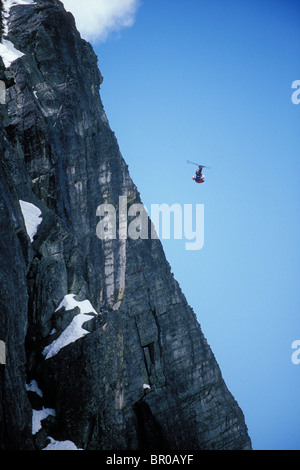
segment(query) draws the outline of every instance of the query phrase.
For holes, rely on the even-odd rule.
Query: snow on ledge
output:
[[[38,230],[38,228],[42,221],[42,218],[40,217],[42,213],[39,208],[32,204],[21,200],[19,201],[24,220],[25,224],[26,230],[31,241],[32,242]]]
[[[37,382],[34,380],[33,380],[29,383],[31,384],[26,384],[26,390],[31,392],[35,393],[42,398],[43,397],[43,393],[38,386]]]
[[[83,450],[81,449],[76,447],[76,446],[73,442],[69,441],[57,441],[52,438],[53,437],[48,436],[51,442],[43,449],[42,450],[52,451],[55,450]]]
[[[13,62],[23,56],[24,54],[20,51],[16,49],[12,42],[2,38],[2,43],[0,43],[0,54],[3,60],[5,67],[9,68],[12,63]],[[8,27],[8,21],[10,14],[10,10],[13,6],[20,5],[24,5],[35,4],[34,0],[3,0],[3,13],[2,17],[3,23],[3,36],[7,36],[8,32],[9,32]]]
[[[14,47],[13,43],[7,40],[3,39],[1,44],[0,42],[0,54],[3,60],[4,64],[6,68],[9,68],[12,62],[13,62],[24,55],[23,53],[18,50]]]
[[[42,410],[32,410],[32,434],[35,435],[42,427],[41,422],[49,416],[56,416],[56,413],[54,409],[44,408],[44,406]]]
[[[75,307],[79,307],[81,311],[81,313],[89,313],[94,312],[97,316],[97,313],[90,302],[89,300],[79,301],[75,300],[75,295],[73,294],[69,294],[64,297],[64,298],[56,310],[56,312],[63,307],[64,307],[66,311],[74,309]]]
[[[68,345],[89,334],[89,332],[82,327],[82,325],[93,318],[94,318],[94,314],[98,315],[89,300],[80,301],[76,301],[74,293],[66,295],[56,311],[65,306],[65,310],[71,310],[75,308],[75,307],[79,307],[80,313],[74,317],[72,321],[68,327],[62,332],[60,336],[49,345],[44,348],[43,353],[46,360],[54,356],[63,348]],[[93,315],[86,315],[89,313],[93,313]]]

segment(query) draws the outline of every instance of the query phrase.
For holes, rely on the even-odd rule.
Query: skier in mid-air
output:
[[[205,181],[205,176],[202,172],[203,167],[201,166],[200,165],[196,171],[196,174],[191,178],[197,183],[204,183]]]
[[[205,176],[202,172],[203,168],[205,168],[205,166],[204,165],[200,165],[196,163],[188,161],[187,162],[198,166],[198,170],[197,168],[195,175],[191,178],[197,183],[204,183],[205,181]]]

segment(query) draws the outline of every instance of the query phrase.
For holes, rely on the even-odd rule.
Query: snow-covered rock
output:
[[[75,300],[75,295],[71,294],[67,294],[64,298],[60,304],[56,311],[63,307],[67,310],[72,310],[76,307],[80,308],[80,313],[74,317],[72,321],[68,327],[63,331],[61,335],[43,350],[43,354],[47,360],[48,359],[56,355],[61,349],[69,344],[74,342],[88,334],[89,332],[82,327],[82,325],[93,318],[97,313],[90,302],[89,300],[79,301]],[[90,313],[94,315],[86,315]]]
[[[20,200],[21,201],[19,201],[24,220],[25,224],[26,230],[31,241],[32,242],[33,242],[34,236],[37,234],[38,228],[42,221],[40,209],[31,203]]]
[[[57,441],[53,439],[53,438],[49,436],[49,438],[51,442],[42,450],[52,451],[53,450],[83,450],[78,448],[77,447],[73,442],[66,440],[68,441]]]
[[[56,413],[54,409],[46,408],[41,409],[43,410],[32,410],[32,434],[35,435],[42,427],[41,422],[49,416],[56,416]]]

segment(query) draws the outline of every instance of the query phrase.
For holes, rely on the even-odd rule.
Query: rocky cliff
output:
[[[251,449],[251,444],[242,412],[224,383],[219,367],[196,319],[171,271],[159,240],[124,237],[124,227],[118,223],[116,239],[98,238],[99,204],[110,204],[117,209],[125,202],[126,209],[141,201],[104,111],[99,92],[102,79],[92,47],[79,36],[73,18],[58,0],[18,1],[9,9],[8,1],[4,2],[4,34],[1,45],[0,80],[6,87],[5,103],[0,104],[1,133],[0,148],[0,339],[6,346],[6,364],[1,366],[0,399],[0,449],[48,449],[60,445],[66,448],[116,450]]]

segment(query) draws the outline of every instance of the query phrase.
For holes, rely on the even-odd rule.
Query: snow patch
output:
[[[56,311],[63,307],[67,310],[72,310],[76,307],[80,308],[80,313],[74,317],[72,321],[68,327],[63,331],[61,335],[43,350],[43,354],[46,360],[54,356],[63,348],[68,345],[89,334],[89,332],[82,327],[82,325],[93,318],[94,318],[94,315],[87,315],[89,312],[98,315],[89,300],[79,301],[75,300],[75,294],[67,294],[64,298],[60,304]]]
[[[72,310],[76,307],[80,307],[81,313],[89,313],[94,312],[97,316],[97,313],[90,302],[89,300],[79,301],[75,300],[75,295],[73,294],[69,294],[64,297],[64,298],[56,310],[57,311],[63,307],[67,310]]]
[[[43,393],[38,386],[37,382],[34,380],[33,380],[29,383],[31,384],[26,384],[26,390],[32,392],[36,393],[38,395],[42,398],[43,397]]]
[[[21,200],[19,201],[24,220],[25,224],[26,230],[31,241],[32,242],[38,230],[38,228],[42,221],[42,218],[40,217],[42,213],[39,208],[32,204]]]
[[[81,449],[76,447],[76,446],[73,442],[69,441],[57,441],[52,438],[49,435],[48,438],[51,442],[42,450],[52,451],[53,450],[83,450]]]
[[[3,60],[4,64],[6,68],[9,68],[12,62],[13,62],[24,55],[23,53],[18,50],[14,47],[13,43],[7,40],[3,39],[1,44],[0,42],[0,54]]]
[[[17,50],[13,44],[13,43],[5,39],[2,39],[2,43],[0,43],[0,54],[2,58],[6,68],[9,68],[12,63],[13,62],[24,55],[21,51]],[[8,22],[10,14],[10,10],[13,6],[20,5],[27,5],[36,3],[32,0],[3,0],[3,36],[7,36],[9,31],[8,26]]]
[[[41,422],[49,416],[56,416],[56,413],[54,409],[44,408],[41,410],[32,410],[33,413],[32,418],[32,434],[35,435],[42,427]]]

